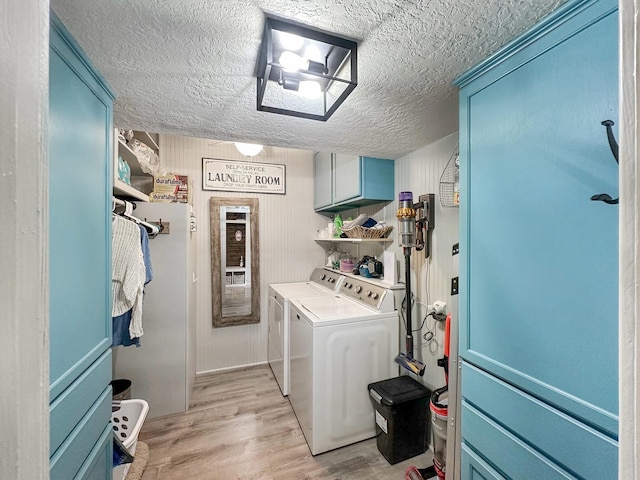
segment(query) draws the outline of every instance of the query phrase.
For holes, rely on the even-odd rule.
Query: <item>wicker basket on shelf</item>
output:
[[[393,227],[389,226],[382,228],[368,228],[357,225],[349,228],[342,228],[342,232],[349,238],[360,239],[364,239],[385,238],[391,231]]]

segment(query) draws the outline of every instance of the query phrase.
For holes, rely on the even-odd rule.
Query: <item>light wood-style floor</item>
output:
[[[267,365],[197,377],[191,408],[187,413],[155,418],[146,421],[139,438],[149,445],[149,460],[142,480],[379,480],[403,480],[406,467],[413,464],[422,469],[432,464],[429,452],[392,466],[382,456],[377,448],[375,438],[316,456],[311,455],[288,399],[281,394],[270,369]]]

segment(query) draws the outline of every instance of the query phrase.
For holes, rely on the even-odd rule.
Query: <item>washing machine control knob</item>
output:
[[[375,300],[377,300],[379,298],[379,294],[375,293],[374,293],[372,298]]]
[[[325,280],[326,276],[327,275],[323,274],[322,273],[321,280]]]
[[[372,296],[372,292],[371,291],[367,291],[367,296],[370,297]]]
[[[357,288],[356,286],[355,292],[359,294],[362,290],[363,289],[362,286],[358,286]]]

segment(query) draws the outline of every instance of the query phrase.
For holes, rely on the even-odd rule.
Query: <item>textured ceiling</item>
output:
[[[120,127],[230,141],[235,140],[277,146],[398,158],[457,130],[457,89],[452,84],[453,79],[523,32],[566,0],[130,0],[51,0],[52,7],[116,93],[115,124]],[[358,86],[327,123],[256,111],[255,67],[266,12],[358,40]]]

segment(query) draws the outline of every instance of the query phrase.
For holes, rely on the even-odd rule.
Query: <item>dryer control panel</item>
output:
[[[316,268],[312,273],[310,281],[316,283],[325,287],[331,290],[337,291],[343,280],[344,276],[337,272],[336,272],[321,268]]]
[[[339,293],[349,298],[355,299],[369,307],[382,312],[389,312],[394,310],[393,301],[393,297],[387,288],[376,285],[360,280],[346,277],[340,287]]]

